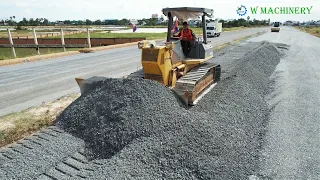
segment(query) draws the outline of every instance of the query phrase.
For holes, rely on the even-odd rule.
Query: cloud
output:
[[[24,2],[19,1],[14,4],[18,7],[27,7],[29,4],[25,2]]]
[[[24,12],[29,15],[33,13],[32,12],[30,9],[25,9]]]

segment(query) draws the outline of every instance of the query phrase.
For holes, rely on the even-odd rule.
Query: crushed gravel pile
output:
[[[149,80],[137,79],[117,79],[102,78],[97,82],[92,84],[86,92],[66,109],[57,119],[57,125],[73,135],[82,139],[86,142],[87,147],[91,150],[93,158],[108,158],[112,156],[133,140],[143,136],[149,136],[155,133],[161,133],[170,130],[179,131],[185,121],[187,121],[191,115],[187,110],[181,108],[180,104],[170,90],[158,83]]]
[[[228,151],[223,143],[223,129],[218,128],[220,126],[207,115],[203,115],[207,118],[203,119],[198,118],[196,121],[185,123],[180,131],[167,131],[157,135],[138,139],[124,148],[121,152],[110,159],[98,160],[93,161],[91,165],[96,171],[89,173],[89,177],[93,179],[102,179],[107,177],[107,179],[165,179],[203,179],[203,178],[215,175],[220,166],[219,156]]]
[[[265,42],[261,43],[252,43],[233,49],[232,57],[227,54],[219,57],[223,69],[229,69],[223,73],[222,81],[192,109],[186,110],[178,104],[172,92],[161,85],[145,80],[123,80],[107,79],[98,83],[96,87],[86,93],[66,109],[58,119],[58,125],[72,134],[84,140],[97,159],[92,161],[88,166],[94,169],[89,175],[91,179],[212,179],[246,179],[255,172],[263,135],[269,112],[264,97],[268,90],[271,82],[269,77],[283,54],[277,48],[275,44]]]

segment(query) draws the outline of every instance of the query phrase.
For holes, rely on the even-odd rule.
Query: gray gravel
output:
[[[149,179],[244,179],[256,173],[260,146],[268,118],[268,107],[264,97],[268,91],[270,83],[269,77],[282,56],[281,51],[275,45],[265,42],[260,43],[244,44],[233,52],[241,52],[246,49],[245,56],[234,58],[228,55],[222,56],[217,61],[222,60],[228,71],[223,73],[224,77],[217,87],[212,91],[194,108],[186,110],[177,103],[172,93],[161,85],[144,80],[118,80],[110,79],[99,83],[101,88],[94,88],[83,95],[64,112],[59,119],[58,125],[67,131],[85,140],[95,159],[90,166],[96,170],[88,175],[91,179],[134,179],[138,178]],[[253,50],[250,54],[247,50]]]
[[[169,89],[156,82],[140,79],[136,80],[128,79],[113,79],[105,78],[105,80],[92,84],[91,88],[67,108],[57,119],[57,125],[77,137],[84,139],[91,151],[92,150],[94,158],[109,158],[119,151],[133,140],[145,136],[149,136],[155,133],[159,134],[165,131],[171,130],[180,131],[183,122],[187,120],[190,113],[182,108],[173,94]]]

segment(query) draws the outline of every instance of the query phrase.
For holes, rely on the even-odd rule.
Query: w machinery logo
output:
[[[243,16],[246,15],[247,11],[247,8],[243,5],[241,5],[241,6],[237,8],[237,13],[239,16]]]

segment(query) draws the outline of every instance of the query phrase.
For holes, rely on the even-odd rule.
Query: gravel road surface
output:
[[[140,59],[140,52],[135,45],[132,47],[128,47],[86,54],[81,54],[48,60],[27,63],[4,67],[0,67],[0,116],[10,113],[26,109],[32,106],[40,105],[44,101],[51,101],[69,93],[80,92],[74,78],[77,77],[83,77],[87,78],[93,76],[121,77],[137,70],[141,68]],[[266,30],[270,30],[267,28],[255,28],[253,29],[243,30],[231,32],[225,32],[219,37],[208,39],[211,40],[213,45],[216,45],[227,42],[231,42],[236,39],[242,37]]]
[[[285,43],[291,45],[287,57],[281,60],[276,69],[272,77],[274,81],[274,91],[268,96],[270,108],[272,109],[266,137],[262,152],[261,165],[261,172],[260,176],[271,179],[320,179],[320,155],[320,110],[319,112],[320,103],[320,38],[301,32],[293,28],[282,27],[280,33],[268,33],[259,37],[251,39],[254,41],[269,40],[275,42]]]

